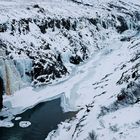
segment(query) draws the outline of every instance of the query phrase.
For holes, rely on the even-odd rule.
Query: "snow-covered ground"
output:
[[[63,28],[53,30],[49,28],[44,31],[43,33],[39,30],[40,24],[35,22],[29,22],[29,33],[19,34],[17,29],[15,29],[11,36],[11,30],[0,34],[0,38],[4,43],[8,41],[7,46],[15,63],[11,63],[10,65],[8,60],[7,65],[9,71],[12,71],[10,76],[14,79],[13,73],[16,73],[19,78],[18,91],[16,86],[14,94],[10,95],[4,95],[4,107],[0,113],[0,116],[8,117],[5,119],[0,121],[0,126],[11,127],[14,125],[11,121],[17,113],[19,114],[41,102],[52,100],[61,96],[61,105],[64,111],[79,111],[73,120],[68,120],[61,123],[56,131],[51,131],[46,140],[75,140],[89,140],[93,139],[106,140],[139,140],[140,124],[140,107],[139,100],[140,96],[139,92],[140,88],[140,62],[139,58],[140,54],[140,36],[139,32],[140,26],[140,14],[139,9],[140,3],[138,0],[132,1],[128,0],[124,2],[122,1],[113,1],[109,0],[105,1],[100,0],[96,1],[88,0],[84,1],[78,0],[58,0],[48,1],[43,0],[40,2],[32,0],[29,4],[26,0],[22,0],[21,2],[14,0],[10,1],[2,0],[0,4],[1,16],[0,22],[3,23],[8,22],[8,27],[12,26],[11,22],[14,18],[17,22],[15,28],[18,28],[19,20],[22,18],[28,18],[41,20],[45,17],[60,19],[70,19],[72,24],[76,21],[78,27],[74,30],[67,30]],[[45,67],[54,61],[55,62],[65,66],[69,73],[53,80],[45,86],[37,87],[35,88],[30,85],[31,79],[25,75],[25,71],[30,70],[32,63],[27,54],[28,50],[31,57],[38,55],[43,55],[48,53],[50,56],[47,60]],[[85,45],[88,50],[88,59],[84,59],[78,66],[69,62],[70,57],[77,55],[82,58],[84,54],[80,51],[82,45]],[[51,45],[50,50],[45,51],[39,48],[42,46],[42,40],[47,40]],[[58,55],[58,50],[62,57],[62,62],[56,60],[56,56]],[[46,12],[39,12],[37,4],[34,9],[33,7],[36,3]],[[23,52],[19,54],[17,53],[19,48],[24,48]],[[35,57],[35,64],[42,60]],[[3,69],[2,65],[0,65],[0,76]],[[73,54],[74,50],[75,47],[77,49],[76,54]],[[58,72],[62,67],[58,65]],[[17,69],[12,67],[16,64]],[[11,49],[11,43],[14,48],[15,49]],[[20,89],[20,85],[25,88]],[[22,126],[26,125],[25,121]],[[67,39],[71,37],[71,40]],[[75,43],[73,48],[73,42]],[[2,64],[6,61],[0,63]]]
[[[122,88],[127,88],[128,84],[130,81],[134,82],[135,80],[130,77],[127,83],[121,84],[123,85],[118,85],[117,83],[121,77],[123,72],[128,69],[129,70],[139,63],[139,60],[133,63],[129,63],[132,58],[134,54],[134,50],[130,50],[130,47],[134,45],[132,42],[124,42],[122,43],[116,40],[117,44],[115,42],[115,37],[113,45],[110,41],[112,47],[109,46],[110,50],[103,51],[102,56],[97,62],[91,62],[87,70],[87,74],[84,78],[82,82],[79,83],[76,92],[78,95],[75,103],[78,107],[83,108],[77,115],[75,120],[65,122],[59,125],[59,129],[55,132],[53,130],[45,140],[65,140],[66,137],[68,140],[87,139],[92,140],[90,139],[109,140],[116,140],[120,139],[124,140],[135,140],[133,139],[139,140],[140,124],[140,112],[139,108],[140,106],[139,102],[128,105],[124,99],[123,103],[119,103],[118,99],[118,95],[121,91]],[[135,92],[134,87],[130,87],[128,94]],[[136,82],[139,86],[139,80],[136,80]],[[124,64],[127,67],[123,68]],[[139,72],[139,67],[138,70]],[[129,96],[128,99],[129,101]]]

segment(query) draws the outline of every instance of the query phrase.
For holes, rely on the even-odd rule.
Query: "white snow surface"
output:
[[[21,120],[22,117],[16,117],[15,119],[16,121]]]
[[[74,92],[77,94],[77,98],[73,98],[73,104],[78,107],[84,107],[77,115],[75,121],[61,123],[58,130],[54,134],[53,130],[45,140],[65,140],[66,137],[68,140],[72,140],[72,139],[76,140],[91,139],[87,136],[92,132],[95,132],[95,135],[97,135],[97,139],[102,140],[119,140],[117,139],[126,140],[139,140],[139,136],[140,128],[139,124],[140,120],[140,109],[139,111],[140,104],[131,105],[128,107],[117,110],[99,118],[98,117],[101,111],[101,107],[111,105],[116,99],[118,94],[122,88],[127,86],[127,84],[121,85],[116,85],[116,81],[117,82],[121,76],[122,72],[119,68],[122,64],[130,60],[132,56],[132,53],[128,47],[130,45],[128,42],[124,43],[117,41],[113,37],[113,42],[110,42],[110,45],[108,49],[104,49],[94,58],[86,64],[84,68],[82,68],[84,74],[86,71],[86,76],[82,77],[80,73],[79,76],[80,82],[76,86]],[[84,105],[89,105],[90,112],[87,114],[87,107]],[[131,68],[133,64],[129,64],[125,69]],[[108,76],[105,80],[100,80],[105,77],[106,73]],[[99,85],[93,84],[99,81]],[[91,108],[90,107],[90,103],[92,103]],[[76,127],[79,126],[79,128]],[[96,60],[98,61],[93,61]]]
[[[61,97],[61,106],[65,112],[70,111],[75,111],[79,110],[76,116],[76,118],[70,121],[65,121],[58,125],[58,128],[55,133],[54,131],[50,132],[46,140],[68,140],[82,140],[89,139],[89,133],[93,132],[97,135],[97,139],[102,140],[139,140],[140,124],[140,104],[138,103],[124,107],[114,111],[108,113],[99,117],[102,107],[107,107],[115,102],[119,93],[120,93],[122,88],[127,88],[127,83],[119,84],[121,85],[116,84],[121,77],[124,71],[130,69],[140,61],[138,60],[133,62],[130,62],[136,52],[140,51],[139,46],[135,49],[130,47],[140,42],[139,34],[133,38],[129,41],[120,42],[120,38],[132,35],[136,33],[133,29],[120,35],[116,32],[108,29],[102,32],[104,33],[108,32],[109,36],[105,41],[101,40],[101,45],[103,44],[107,46],[98,51],[96,50],[90,57],[90,58],[78,66],[69,65],[69,67],[72,67],[72,73],[60,81],[53,82],[53,83],[42,88],[34,88],[30,86],[27,87],[15,92],[14,94],[10,96],[4,95],[4,104],[5,108],[0,112],[0,115],[8,117],[8,118],[2,121],[0,119],[0,126],[11,127],[14,125],[11,121],[17,113],[19,114],[28,109],[33,107],[37,104],[45,101],[52,100],[55,98]],[[70,1],[62,0],[61,2],[58,0],[50,1],[41,0],[41,5],[48,10],[48,15],[57,16],[67,16],[78,17],[83,15],[88,17],[95,15],[95,11],[99,8],[95,6],[95,10],[90,10],[94,7],[88,7],[87,11],[83,10],[84,5],[77,5]],[[15,0],[11,1],[1,0],[0,6],[1,12],[2,21],[7,21],[7,19],[11,18],[16,16],[17,19],[23,17],[23,13],[26,12],[19,8],[23,6],[27,7],[28,5],[36,3],[37,1],[32,0],[30,4],[25,4],[27,0],[23,0],[19,2]],[[20,127],[25,127],[31,125],[30,122],[20,122]],[[19,12],[17,15],[17,9],[15,9],[15,12],[10,12],[11,6],[18,8]],[[84,3],[94,4],[94,1],[90,0],[86,0]],[[30,17],[35,13],[29,12],[28,14],[26,13],[25,15]],[[140,4],[139,0],[134,0],[133,4]],[[97,1],[96,5],[102,3],[105,1]],[[5,17],[5,9],[9,13]],[[133,2],[129,0],[126,0],[129,4]],[[87,112],[87,105],[89,108],[90,112]],[[123,64],[127,66],[122,69]],[[130,78],[129,82],[134,80]],[[108,0],[104,2],[111,2]],[[68,44],[66,41],[64,43]],[[64,56],[63,58],[67,60]],[[135,82],[139,82],[138,80]]]
[[[31,124],[31,122],[27,121],[20,121],[19,124],[20,127],[25,128],[29,127]]]

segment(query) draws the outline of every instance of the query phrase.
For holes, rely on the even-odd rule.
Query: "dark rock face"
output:
[[[0,32],[5,32],[7,29],[7,25],[5,24],[0,24]]]
[[[97,26],[97,25],[99,22],[99,20],[95,18],[96,19],[91,18],[87,20],[89,20],[89,23],[90,21],[93,25]]]
[[[29,27],[29,22],[31,22],[31,19],[26,19],[24,18],[19,21],[17,21],[14,19],[12,20],[10,24],[11,28],[10,26],[11,30],[11,35],[14,35],[15,33],[19,34],[23,34],[24,35],[28,34],[30,30]]]
[[[57,78],[60,78],[67,73],[68,73],[68,72],[61,59],[61,57],[59,54],[57,58],[57,56],[52,56],[54,55],[50,56],[52,57],[54,61],[51,60],[52,59],[47,57],[44,60],[43,58],[38,60],[39,61],[34,61],[32,69],[33,69],[32,72],[33,80],[34,80],[33,84],[36,85],[44,84],[49,82],[52,79],[53,80]],[[50,61],[53,63],[49,63],[49,61]],[[47,65],[44,64],[48,63]]]
[[[125,95],[123,94],[117,96],[117,100],[120,101],[124,99],[125,99]]]
[[[0,111],[3,107],[3,96],[2,98],[3,92],[3,81],[1,77],[0,78]]]
[[[68,18],[67,20],[63,18],[62,21],[62,25],[65,29],[70,30],[70,25],[71,27],[70,23],[70,20]]]
[[[34,4],[36,5],[33,5],[33,8],[40,8],[38,4]]]
[[[63,28],[62,29],[70,30],[70,29],[75,31],[76,29],[76,22],[75,20],[73,24],[71,20],[69,19],[71,18],[65,19],[66,18],[58,19],[54,19],[49,17],[49,18],[44,19],[40,21],[39,21],[35,19],[33,19],[34,23],[40,28],[41,33],[45,34],[47,29],[50,28],[52,28],[52,31],[56,30],[55,29],[55,27],[59,29]]]
[[[99,117],[102,116],[103,116],[111,112],[115,112],[117,110],[121,108],[128,107],[129,105],[133,105],[139,102],[140,102],[140,85],[138,83],[134,82],[130,82],[127,87],[128,88],[123,88],[119,94],[118,93],[116,101],[109,105],[110,106],[105,106],[101,107],[101,112],[99,116]]]
[[[139,94],[140,89],[140,85],[135,82],[130,82],[127,86],[127,88],[126,89],[122,89],[120,94],[117,96],[117,100],[120,102],[122,102],[126,104],[133,104],[137,103],[138,100],[139,102],[140,92]]]
[[[128,30],[128,27],[126,22],[124,18],[120,16],[118,17],[117,18],[120,23],[120,24],[121,25],[116,27],[118,32],[121,33],[125,31],[126,30]]]
[[[82,60],[80,56],[76,55],[77,56],[71,56],[70,58],[70,62],[74,64],[80,64],[78,63],[82,62]]]
[[[26,76],[31,77],[31,82],[36,85],[38,84],[41,85],[41,83],[46,84],[55,79],[60,78],[68,73],[67,67],[65,67],[65,60],[76,65],[78,65],[89,57],[91,53],[90,50],[91,46],[95,47],[95,49],[102,49],[98,44],[98,40],[101,39],[100,34],[103,28],[106,29],[110,28],[116,32],[121,33],[130,28],[129,24],[132,20],[134,25],[130,27],[138,27],[134,29],[140,30],[139,26],[138,26],[136,21],[140,20],[140,16],[139,12],[132,11],[134,14],[128,12],[128,9],[121,9],[123,8],[116,5],[111,5],[105,10],[109,15],[102,16],[96,11],[96,17],[76,17],[78,18],[72,17],[68,17],[58,16],[54,17],[45,15],[45,9],[36,4],[31,7],[28,7],[27,11],[33,10],[38,13],[34,16],[26,18],[14,19],[10,19],[4,23],[0,23],[0,33],[6,32],[11,34],[8,36],[14,38],[15,42],[7,40],[0,40],[0,45],[6,52],[7,57],[14,60],[14,54],[18,55],[19,57],[23,54],[28,57],[31,61],[31,69],[25,72]],[[128,81],[132,76],[126,75],[124,80],[120,79],[117,84],[121,84],[124,81]],[[137,73],[133,71],[132,78],[137,79]],[[115,14],[113,11],[111,15],[109,11],[115,10],[122,14]],[[121,41],[125,41],[130,40],[129,36],[128,38],[122,38]],[[118,100],[122,100],[125,96],[118,96]],[[139,58],[140,55],[138,54],[132,61]],[[63,46],[63,40],[67,42],[67,45]],[[28,36],[31,36],[32,40],[27,40]],[[69,54],[65,59],[65,52]],[[83,31],[84,28],[87,28],[86,32]],[[44,16],[38,16],[39,13]],[[32,28],[35,27],[35,30]]]

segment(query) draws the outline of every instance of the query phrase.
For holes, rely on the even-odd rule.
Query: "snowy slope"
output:
[[[22,87],[28,83],[32,83],[32,85],[42,85],[47,84],[51,82],[55,79],[60,78],[70,73],[71,69],[69,67],[70,63],[74,64],[78,64],[85,60],[89,57],[96,51],[106,46],[106,44],[102,43],[102,40],[108,38],[110,30],[111,29],[115,30],[119,33],[129,29],[138,29],[139,23],[135,21],[139,20],[139,14],[134,10],[139,8],[137,6],[134,8],[129,4],[125,4],[129,8],[123,8],[124,4],[123,2],[112,2],[108,4],[98,4],[98,3],[93,6],[82,4],[77,3],[72,1],[41,1],[38,6],[33,0],[31,3],[20,1],[22,2],[12,1],[8,2],[3,1],[1,5],[1,34],[0,32],[1,40],[1,45],[7,56],[6,57],[15,61],[13,65],[12,63],[12,67],[16,66],[17,71],[15,72],[20,74],[19,78],[21,83],[24,83],[17,86]],[[11,94],[18,89],[12,89],[12,85],[11,84]],[[7,79],[10,83],[12,82],[11,78]],[[3,79],[7,76],[2,75]],[[6,90],[6,83],[5,85],[5,92]],[[22,61],[22,65],[19,63]]]
[[[134,139],[139,140],[139,131],[140,133],[139,122],[140,115],[139,106],[140,108],[139,101],[139,88],[140,90],[139,81],[139,58],[135,60],[137,53],[134,51],[138,51],[139,45],[136,49],[135,43],[137,44],[137,39],[132,40],[129,44],[128,42],[121,44],[116,50],[112,50],[103,60],[97,62],[100,62],[94,66],[94,71],[92,68],[92,73],[90,73],[90,78],[86,78],[86,80],[81,83],[76,93],[79,95],[78,100],[76,100],[77,107],[84,108],[80,110],[75,119],[71,121],[65,122],[59,125],[59,129],[55,132],[51,132],[47,139],[47,140],[54,139],[59,139],[64,140],[67,136],[67,139],[94,139],[95,136],[97,139],[102,140],[106,139],[110,140],[114,139],[118,140],[119,139],[133,140]],[[114,43],[113,47],[117,45]],[[134,73],[138,73],[135,75]]]
[[[124,1],[110,0],[105,1],[79,0],[55,0],[51,1],[43,0],[39,2],[34,0],[29,2],[26,0],[19,1],[13,0],[11,1],[1,0],[0,7],[1,14],[0,17],[0,38],[1,52],[4,52],[0,59],[0,75],[4,81],[5,88],[4,103],[5,108],[1,111],[0,116],[6,116],[6,119],[0,121],[0,126],[12,127],[11,119],[16,115],[36,105],[37,103],[53,99],[62,95],[62,101],[61,105],[64,111],[75,110],[80,110],[73,120],[69,120],[60,124],[58,130],[50,132],[46,140],[62,140],[66,138],[69,140],[99,139],[100,140],[132,140],[134,139],[139,140],[140,124],[140,119],[139,102],[140,96],[139,92],[140,88],[139,80],[140,74],[140,65],[139,61],[140,51],[140,9],[139,11],[140,3],[138,0],[131,1],[129,0]],[[48,86],[42,87],[44,85]],[[34,88],[39,86],[39,88]],[[9,96],[6,95],[13,94]]]

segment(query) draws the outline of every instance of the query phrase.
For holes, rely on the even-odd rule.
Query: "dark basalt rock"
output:
[[[50,44],[48,43],[46,44],[41,46],[40,48],[44,50],[50,50]]]
[[[25,30],[28,34],[29,30],[29,22],[33,23],[34,22],[39,28],[41,32],[41,33],[45,34],[47,29],[50,28],[52,28],[52,31],[56,30],[55,29],[55,27],[59,29],[64,28],[62,29],[71,30],[69,29],[76,31],[77,25],[76,21],[73,21],[73,23],[71,23],[70,18],[64,19],[66,18],[59,19],[55,19],[48,17],[48,18],[41,20],[41,21],[37,19],[29,19],[24,21],[24,20],[23,18],[19,23],[15,20],[12,21],[11,28],[11,34],[14,35],[14,33],[15,33],[17,29],[16,30],[16,25],[19,24],[18,27],[18,31],[21,35],[21,32],[25,32]],[[24,29],[21,28],[23,25],[22,26],[23,23],[24,22]]]
[[[82,52],[83,56],[82,55],[82,60],[84,60],[88,59],[88,52],[86,51],[88,51],[86,46],[84,45],[80,42],[81,47],[80,51]]]
[[[132,73],[132,78],[135,78],[137,74],[137,71],[136,71]]]
[[[44,68],[42,64],[38,62],[36,63],[34,63],[33,66],[33,78],[35,79],[42,74],[43,74],[43,68]]]
[[[117,18],[121,25],[116,27],[117,31],[117,32],[121,33],[129,29],[126,22],[124,18],[120,16],[117,17]]]
[[[80,56],[76,55],[77,56],[71,56],[70,59],[70,63],[77,64],[81,64],[79,63],[83,61],[82,60]]]
[[[77,26],[77,22],[75,20],[74,22],[71,26],[74,31],[76,31]]]
[[[137,20],[140,21],[140,13],[136,11],[135,10],[134,14]]]
[[[61,22],[63,22],[61,24],[63,25],[61,26],[68,30],[70,30],[70,25],[71,27],[70,20],[69,19],[65,19],[63,18]]]
[[[124,41],[130,41],[132,39],[129,37],[123,37],[125,38],[122,38],[119,40],[123,42]]]
[[[0,24],[0,32],[6,32],[7,28],[7,26],[4,22],[4,24]]]
[[[34,4],[36,5],[33,5],[33,9],[34,8],[38,9],[38,12],[43,13],[44,13],[45,9],[44,11],[44,8],[40,7],[38,4]]]
[[[91,18],[89,19],[88,19],[90,23],[91,23],[96,26],[97,26],[97,25],[99,21],[98,19],[94,18],[95,19]]]
[[[117,97],[117,101],[121,104],[127,104],[125,105],[131,104],[135,104],[139,98],[140,96],[139,89],[140,91],[140,86],[134,82],[130,82],[127,87],[126,89],[122,89],[121,92]]]
[[[103,28],[107,29],[107,27],[105,21],[102,21],[102,24]]]
[[[41,22],[35,19],[33,20],[34,22],[39,28],[41,32],[41,33],[45,34],[46,33],[46,29],[48,29],[49,25],[48,21],[46,20],[41,21]]]
[[[21,31],[24,35],[25,34],[29,33],[30,29],[29,30],[29,25],[30,19],[22,19],[19,21],[19,25],[18,30],[21,35]]]
[[[66,24],[65,28],[68,30],[70,30],[71,24],[69,19],[66,20]]]
[[[44,83],[45,81],[45,77],[41,77],[37,79],[39,82]]]
[[[36,5],[33,5],[33,8],[40,8],[38,4],[34,4]]]
[[[30,32],[29,23],[33,21],[32,20],[31,18],[27,18],[27,19],[24,18],[22,19],[18,21],[17,21],[14,19],[12,20],[10,24],[11,26],[11,35],[15,35],[15,33],[20,34],[24,34],[25,35],[29,33]]]
[[[54,19],[51,19],[48,23],[48,27],[50,28],[54,28]]]
[[[49,55],[42,56],[38,56],[40,57],[35,60],[33,60],[32,74],[33,78],[33,84],[35,85],[39,83],[46,84],[52,80],[57,79],[55,78],[60,78],[67,73],[67,69],[66,68],[63,64],[62,59],[61,61],[61,56],[59,53],[58,56],[53,55],[50,57],[47,56]]]
[[[55,20],[55,26],[60,29],[61,27],[61,21],[59,20]]]
[[[120,101],[124,99],[125,99],[126,96],[123,94],[121,94],[117,96],[117,100]]]
[[[119,94],[117,96],[116,102],[115,100],[113,103],[106,107],[106,106],[101,107],[101,112],[98,117],[98,118],[107,114],[111,112],[115,112],[117,110],[121,108],[127,107],[127,106],[135,104],[139,102],[140,102],[140,87],[139,83],[135,83],[134,81],[132,82],[130,82],[127,86],[127,88],[123,88]]]
[[[46,32],[46,27],[48,26],[44,25],[38,25],[38,26],[40,29],[41,33],[45,34]]]

